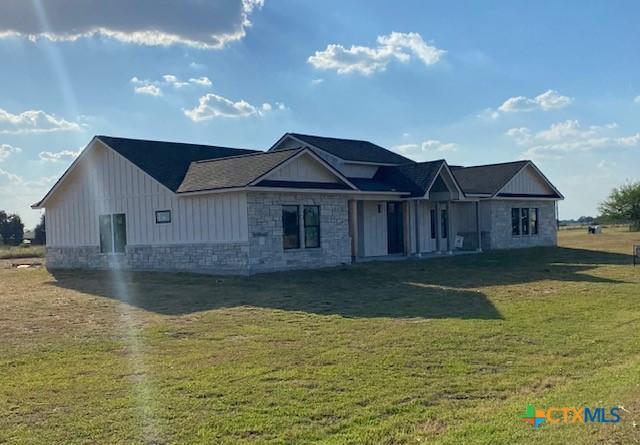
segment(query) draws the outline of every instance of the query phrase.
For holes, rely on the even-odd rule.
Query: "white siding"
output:
[[[363,230],[364,256],[380,256],[387,255],[388,249],[387,226],[386,202],[368,201],[363,201],[363,219],[362,217]],[[378,212],[378,204],[380,207],[380,212]]]
[[[98,216],[102,214],[125,213],[127,226],[127,245],[162,245],[166,244],[235,242],[248,240],[246,195],[242,193],[228,193],[183,197],[178,197],[114,151],[97,142],[95,146],[77,166],[46,207],[47,223],[47,245],[55,247],[95,246],[99,244]],[[155,224],[155,210],[172,210],[172,222],[168,224]]]
[[[542,195],[553,194],[554,192],[531,166],[527,166],[511,179],[501,191],[501,193],[527,194]]]
[[[298,181],[305,181],[329,183],[335,183],[340,182],[337,177],[328,171],[326,167],[322,165],[318,161],[307,154],[304,154],[287,163],[270,174],[264,179],[273,180]]]

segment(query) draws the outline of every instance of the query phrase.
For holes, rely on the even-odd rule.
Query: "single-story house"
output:
[[[299,268],[316,268],[392,256],[421,256],[469,251],[555,245],[557,240],[556,205],[564,197],[530,160],[468,167],[448,165],[445,159],[419,163],[367,141],[343,139],[286,133],[268,151],[96,136],[42,200],[32,206],[36,209],[45,209],[47,220],[46,264],[51,268],[108,268],[219,273],[252,273]]]

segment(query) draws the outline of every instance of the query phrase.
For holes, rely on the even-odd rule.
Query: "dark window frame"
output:
[[[155,223],[158,224],[168,224],[172,223],[172,212],[169,208],[165,210],[156,210],[155,213]],[[158,218],[160,214],[168,214],[168,220],[164,221],[159,220]]]
[[[304,232],[304,248],[321,248],[321,240],[320,205],[304,205],[302,214],[303,218],[303,224],[302,224]],[[314,245],[307,245],[307,238],[308,234],[307,229],[311,229],[316,228],[316,238]],[[316,216],[317,224],[307,224],[307,211],[312,209],[316,209]]]
[[[533,235],[538,235],[539,233],[539,208],[532,208],[530,211],[530,234]]]
[[[126,254],[127,236],[126,213],[115,213],[113,214],[109,214],[99,215],[99,231],[100,253],[105,254]],[[104,233],[103,229],[108,223],[108,229],[106,229],[108,233]],[[117,233],[117,227],[122,227],[123,231]]]
[[[511,220],[512,236],[521,236],[521,214],[520,209],[519,207],[515,207],[511,209]],[[516,222],[516,224],[513,223]]]
[[[448,208],[445,208],[441,209],[440,219],[441,233],[441,239],[448,239],[449,235],[449,226],[448,228],[449,222],[449,210]]]
[[[437,237],[437,214],[436,209],[431,208],[433,209],[430,209],[430,237],[435,240]]]
[[[522,236],[529,236],[530,234],[530,209],[528,208],[521,208],[520,212],[521,228],[521,232]]]
[[[300,249],[301,244],[300,227],[300,206],[296,205],[282,205],[282,229],[283,243],[282,245],[284,250]],[[285,219],[286,217],[286,211],[289,210],[292,214],[295,208],[295,245],[287,245],[287,237],[294,237],[294,232],[292,227],[288,227]]]

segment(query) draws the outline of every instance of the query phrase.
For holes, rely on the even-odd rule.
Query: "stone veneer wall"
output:
[[[119,269],[149,271],[191,272],[202,273],[225,274],[239,274],[248,273],[248,243],[204,244],[195,244],[152,246],[126,246],[126,254],[101,254],[98,246],[72,247],[47,247],[46,252],[46,263],[48,268],[55,269],[67,268],[90,269]]]
[[[250,192],[247,196],[249,244],[249,269],[250,273],[283,270],[334,266],[351,262],[351,253],[348,218],[348,201],[346,195],[321,193]],[[283,249],[282,228],[282,205],[320,205],[320,248]]]
[[[557,243],[557,225],[554,201],[509,200],[491,200],[490,219],[491,223],[490,236],[490,245],[492,249],[502,249],[519,248],[539,246],[555,246]],[[511,218],[511,208],[539,208],[539,235],[515,236],[512,235]]]

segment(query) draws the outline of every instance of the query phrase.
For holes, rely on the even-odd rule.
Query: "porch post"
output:
[[[447,230],[448,234],[447,239],[447,250],[449,254],[453,254],[453,242],[452,237],[453,239],[452,226],[452,218],[451,201],[447,201],[446,205],[447,211]]]
[[[436,200],[435,205],[435,209],[436,217],[434,223],[435,223],[436,243],[436,250],[439,254],[441,251],[441,213],[440,202]]]
[[[357,200],[354,199],[349,201],[349,227],[351,242],[351,250],[352,262],[355,263],[358,256],[358,247],[359,243],[358,236],[358,221]]]
[[[403,230],[404,252],[405,257],[411,255],[411,241],[410,237],[411,233],[410,226],[410,201],[406,201],[401,204],[401,208],[403,212]]]
[[[478,252],[482,252],[481,239],[481,234],[480,223],[479,216],[480,218],[479,209],[479,200],[475,202],[475,204],[476,224],[477,240],[477,250]]]
[[[415,199],[414,203],[415,221],[415,232],[416,248],[415,253],[417,257],[421,256],[420,239],[420,229],[419,206],[419,201]]]

